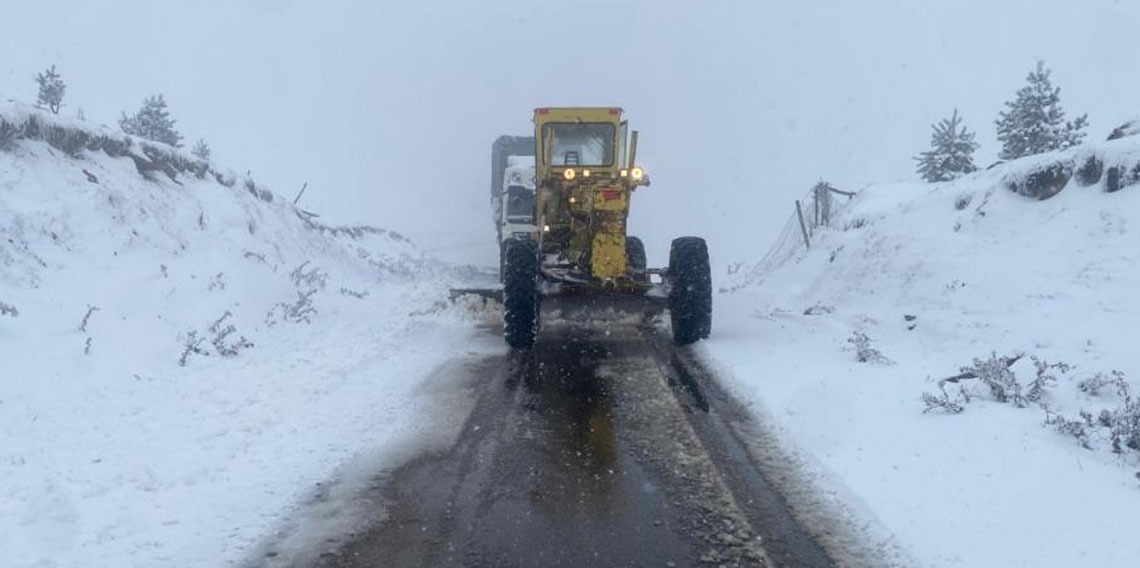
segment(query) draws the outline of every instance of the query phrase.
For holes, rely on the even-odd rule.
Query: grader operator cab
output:
[[[505,340],[514,348],[530,348],[538,335],[542,297],[567,292],[586,297],[604,294],[629,294],[667,301],[674,341],[684,345],[709,336],[711,322],[711,284],[709,258],[705,241],[697,237],[680,237],[672,241],[668,266],[663,269],[648,269],[642,240],[625,233],[632,196],[639,187],[649,187],[649,177],[636,161],[638,132],[629,133],[620,108],[538,108],[534,114],[534,185],[536,189],[532,232],[503,232],[501,244]]]

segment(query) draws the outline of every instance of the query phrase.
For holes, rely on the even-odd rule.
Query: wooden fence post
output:
[[[293,201],[293,205],[296,205],[304,193],[307,188],[307,181],[306,181],[300,191],[297,195]]]
[[[810,242],[807,229],[804,220],[800,200],[795,201],[797,215],[801,229],[806,248],[810,249]]]
[[[830,186],[826,185],[822,187],[820,192],[822,201],[821,208],[821,224],[824,226],[829,226],[830,222]]]
[[[819,186],[817,185],[813,190],[813,210],[814,208],[813,220],[810,226],[813,230],[820,225],[820,197]]]

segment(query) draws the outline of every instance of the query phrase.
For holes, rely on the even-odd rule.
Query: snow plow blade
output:
[[[449,290],[449,297],[450,301],[454,302],[460,297],[469,295],[481,297],[497,302],[501,304],[503,291],[501,287],[497,288],[454,288]]]
[[[575,321],[581,320],[619,322],[629,319],[628,323],[635,324],[641,322],[642,318],[651,318],[661,314],[666,308],[666,298],[648,294],[636,294],[614,291],[602,291],[587,289],[562,289],[543,295],[542,307],[545,318],[548,314],[556,319]]]
[[[549,309],[570,313],[575,313],[585,311],[606,312],[641,313],[657,314],[665,309],[667,301],[665,297],[652,292],[641,294],[618,291],[600,291],[588,288],[575,288],[562,285],[547,286],[541,293],[544,305],[549,303]],[[472,288],[453,288],[449,290],[449,300],[453,302],[464,296],[472,296],[481,297],[502,304],[504,290],[500,287]]]

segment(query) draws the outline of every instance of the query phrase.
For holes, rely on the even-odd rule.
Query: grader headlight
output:
[[[644,170],[640,167],[635,167],[630,170],[630,176],[633,180],[638,181],[642,180],[644,177]]]
[[[566,180],[572,180],[576,178],[576,173],[573,169],[569,168],[563,171],[563,175]]]

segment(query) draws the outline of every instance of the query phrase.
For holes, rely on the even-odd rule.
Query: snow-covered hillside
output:
[[[1011,162],[946,184],[898,183],[865,188],[805,250],[775,270],[744,275],[717,298],[714,335],[701,349],[724,371],[736,391],[783,431],[802,464],[835,499],[835,511],[850,507],[874,526],[875,544],[898,545],[924,566],[1128,567],[1140,560],[1140,479],[1140,447],[1129,447],[1128,428],[1139,428],[1140,374],[1136,335],[1140,327],[1140,184],[1140,139],[1125,138]],[[970,377],[940,385],[937,380],[959,374],[964,366],[982,370],[1004,393]],[[1004,373],[1006,359],[1022,356]]]
[[[4,566],[218,566],[236,563],[283,520],[310,489],[352,460],[384,460],[359,452],[389,450],[423,428],[412,417],[426,401],[414,392],[433,367],[470,346],[470,324],[436,312],[448,274],[397,233],[369,227],[330,228],[308,220],[293,206],[254,181],[161,145],[127,138],[106,128],[60,119],[14,103],[0,105],[0,371],[0,543]]]

